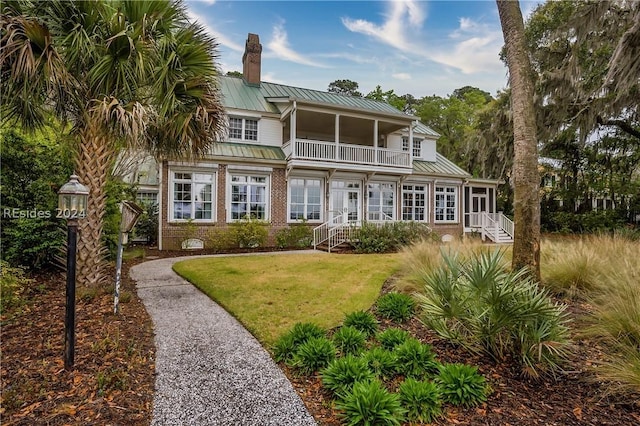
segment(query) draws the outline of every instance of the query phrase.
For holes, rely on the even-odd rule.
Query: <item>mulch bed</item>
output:
[[[134,284],[128,277],[128,268],[142,259],[124,262],[122,290],[125,295],[119,316],[113,315],[113,288],[94,291],[78,288],[77,303],[75,369],[71,372],[64,371],[63,364],[64,310],[65,275],[56,271],[32,277],[36,280],[28,295],[30,302],[21,308],[22,312],[2,316],[2,392],[0,412],[2,425],[150,425],[154,384],[154,366],[155,352],[151,321],[136,293]],[[441,362],[462,362],[478,366],[494,389],[487,402],[479,407],[468,409],[446,408],[444,417],[437,421],[436,425],[623,425],[640,424],[640,402],[616,400],[605,396],[602,388],[592,381],[588,367],[603,356],[596,344],[582,341],[575,345],[573,358],[563,374],[536,382],[523,379],[510,364],[497,364],[488,358],[471,354],[440,339],[415,319],[400,326],[432,346]],[[328,394],[323,390],[318,375],[311,378],[300,377],[282,364],[283,369],[312,414],[320,425],[340,425],[340,419]],[[146,249],[147,258],[197,254],[202,252],[161,252]],[[580,313],[585,308],[572,302],[572,313]],[[381,319],[381,328],[397,325]],[[388,283],[382,291],[389,291]]]

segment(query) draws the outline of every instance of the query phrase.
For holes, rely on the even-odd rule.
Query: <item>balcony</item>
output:
[[[296,139],[294,148],[289,141],[282,147],[288,159],[293,160],[304,160],[336,163],[357,165],[391,167],[395,168],[408,169],[412,167],[410,155],[408,152],[368,146],[348,144],[302,139]]]

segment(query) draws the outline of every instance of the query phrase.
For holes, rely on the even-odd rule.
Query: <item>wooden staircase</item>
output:
[[[483,242],[487,238],[497,244],[513,244],[513,239],[514,225],[512,221],[501,213],[482,213],[481,218],[481,235]]]

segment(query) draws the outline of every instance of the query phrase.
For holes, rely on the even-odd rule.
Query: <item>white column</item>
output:
[[[413,122],[412,122],[409,127],[409,148],[410,162],[410,166],[412,165],[413,155]]]
[[[375,156],[374,160],[374,164],[378,165],[378,120],[376,120],[378,119],[374,120],[373,138],[374,154]]]
[[[291,158],[296,158],[296,152],[297,138],[296,140],[297,132],[297,118],[296,120],[297,112],[297,106],[296,101],[293,101],[293,106],[290,117],[290,128],[291,154]]]
[[[335,137],[334,135],[335,143],[335,159],[336,161],[340,159],[339,152],[339,146],[340,134],[339,129],[340,115],[336,113],[335,118]]]

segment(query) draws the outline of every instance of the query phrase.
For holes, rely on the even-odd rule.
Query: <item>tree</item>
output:
[[[239,71],[229,71],[226,73],[226,77],[227,76],[238,78],[242,78],[243,77],[243,73]]]
[[[381,86],[377,85],[375,89],[367,94],[365,98],[379,101],[388,103],[400,111],[404,111],[405,105],[405,100],[401,97],[397,96],[392,89],[388,91],[382,91]]]
[[[163,157],[193,158],[206,154],[223,129],[223,108],[216,82],[216,43],[199,24],[189,23],[185,6],[179,0],[139,1],[120,0],[108,1],[63,1],[35,2],[28,0],[5,3],[1,19],[0,62],[2,86],[2,118],[5,123],[18,124],[30,129],[42,127],[49,113],[69,124],[75,144],[75,170],[82,182],[89,187],[88,216],[81,224],[78,246],[78,277],[81,283],[91,285],[99,283],[106,277],[104,269],[102,234],[106,203],[106,183],[117,153],[123,147],[141,148]]]
[[[358,92],[358,83],[347,79],[341,80],[336,80],[330,83],[328,87],[328,92],[352,96],[362,97],[362,93]]]
[[[527,266],[535,277],[540,278],[540,207],[539,194],[540,178],[538,170],[538,160],[536,126],[536,117],[533,98],[534,90],[534,80],[528,53],[521,10],[518,1],[496,0],[505,43],[506,56],[509,72],[509,80],[511,92],[511,108],[513,116],[514,138],[514,160],[513,173],[514,195],[514,241],[512,266],[514,270]]]

